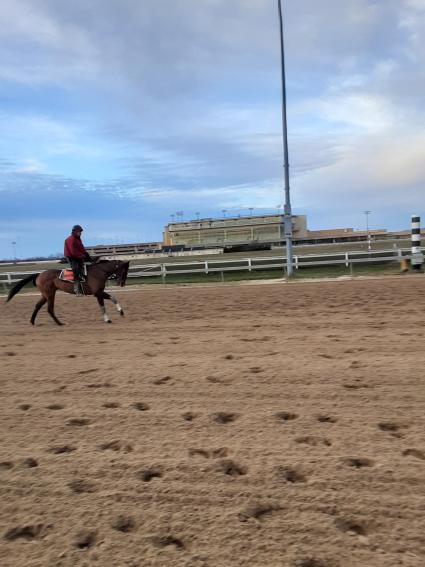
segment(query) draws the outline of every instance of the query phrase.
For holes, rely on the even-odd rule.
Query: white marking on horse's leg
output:
[[[110,294],[110,298],[112,302],[113,302],[116,307],[117,311],[121,314],[123,313],[123,310],[119,303],[117,299],[111,295]]]
[[[105,323],[111,323],[111,321],[108,316],[106,312],[106,310],[104,306],[101,306],[100,308],[103,315],[103,319]]]

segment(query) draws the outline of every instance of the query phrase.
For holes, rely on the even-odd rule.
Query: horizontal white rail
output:
[[[244,271],[278,269],[283,269],[286,265],[286,258],[282,256],[274,257],[262,257],[222,260],[213,260],[135,265],[130,267],[128,278],[139,278],[159,276],[165,278],[172,275],[225,272],[234,271]],[[305,267],[341,265],[345,264],[347,268],[352,264],[385,262],[398,261],[402,258],[410,258],[410,249],[395,249],[366,252],[360,251],[331,253],[316,255],[310,255],[294,256],[294,268],[299,269]],[[35,271],[14,271],[0,273],[0,283],[11,285]]]

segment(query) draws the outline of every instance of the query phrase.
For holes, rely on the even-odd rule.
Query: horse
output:
[[[95,263],[87,267],[87,273],[86,280],[80,283],[82,290],[85,295],[92,295],[97,298],[103,317],[104,323],[110,323],[112,322],[106,312],[104,301],[105,299],[112,300],[121,316],[124,316],[124,311],[116,299],[104,290],[107,280],[115,276],[118,286],[124,287],[129,269],[129,262],[114,260],[110,261],[106,260],[97,260]],[[47,303],[47,308],[48,312],[57,325],[64,325],[56,316],[54,310],[55,295],[58,290],[64,291],[65,293],[74,294],[74,286],[73,282],[65,281],[59,278],[61,270],[50,269],[43,272],[33,274],[17,282],[11,289],[6,300],[8,302],[26,285],[31,282],[40,290],[42,297],[36,304],[30,320],[31,324],[34,325],[39,310]]]

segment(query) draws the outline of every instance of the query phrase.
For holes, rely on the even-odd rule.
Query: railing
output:
[[[160,277],[164,279],[170,275],[222,273],[232,271],[246,271],[251,272],[255,270],[286,269],[286,258],[282,256],[276,257],[259,257],[225,260],[211,260],[187,262],[161,263],[130,266],[128,278]],[[350,252],[314,255],[294,255],[294,268],[298,270],[305,267],[343,265],[350,269],[355,264],[364,263],[373,263],[399,261],[403,258],[410,259],[411,249],[395,249],[365,252]],[[0,284],[10,285],[35,271],[0,272]]]

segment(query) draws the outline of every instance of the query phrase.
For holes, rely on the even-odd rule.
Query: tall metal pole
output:
[[[371,237],[369,229],[369,216],[371,213],[371,211],[367,211],[369,210],[365,211],[364,212],[366,216],[366,221],[367,239],[368,251],[371,251]]]
[[[282,120],[283,142],[284,168],[285,196],[283,228],[285,236],[286,246],[287,270],[287,275],[291,276],[293,272],[293,253],[292,230],[292,213],[290,197],[289,172],[288,140],[287,135],[286,97],[285,59],[284,54],[283,21],[281,0],[278,0],[278,5],[280,28],[281,65],[282,99]]]

